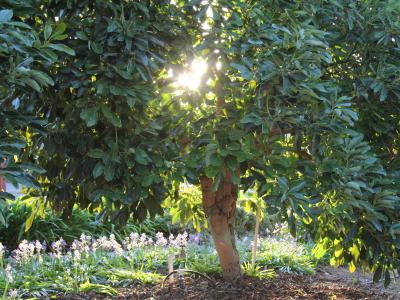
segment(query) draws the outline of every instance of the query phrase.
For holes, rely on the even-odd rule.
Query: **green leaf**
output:
[[[153,179],[154,175],[147,175],[145,176],[144,177],[142,181],[141,184],[143,187],[148,187],[153,183]]]
[[[102,163],[100,162],[98,162],[95,166],[92,173],[93,177],[96,178],[102,175],[104,170],[104,167]]]
[[[5,192],[0,191],[0,199],[8,199],[15,200],[15,196],[12,194]]]
[[[36,213],[34,210],[27,219],[25,223],[25,232],[28,232],[32,226],[34,220],[36,215]]]
[[[236,185],[240,185],[240,176],[238,176],[236,172],[232,172],[231,175],[232,183]]]
[[[6,221],[6,217],[5,217],[3,212],[2,211],[1,209],[0,212],[0,225],[6,228],[8,227],[8,222]],[[1,200],[1,195],[0,198]]]
[[[327,45],[321,41],[313,39],[307,39],[309,40],[305,40],[305,43],[309,45],[314,46],[326,48],[329,46]]]
[[[347,182],[346,185],[347,186],[353,189],[359,191],[357,192],[361,192],[360,185],[360,183],[359,182],[351,181],[352,182]]]
[[[303,181],[301,182],[295,186],[290,189],[291,194],[292,193],[295,193],[301,191],[306,185],[306,183],[307,182]]]
[[[373,277],[373,282],[375,282],[375,283],[379,281],[380,280],[382,276],[383,268],[382,266],[378,266],[378,267],[375,271]]]
[[[104,151],[100,149],[91,149],[88,154],[89,157],[94,158],[103,158],[104,154]]]
[[[13,36],[19,40],[24,44],[29,47],[31,47],[33,45],[33,41],[31,37],[25,34],[23,34],[19,31],[11,31],[9,34]]]
[[[47,47],[58,51],[63,52],[72,56],[75,56],[75,51],[71,48],[63,44],[53,44],[51,43],[47,45]]]
[[[54,82],[50,76],[49,76],[45,73],[40,71],[32,70],[29,72],[34,76],[36,81],[37,81],[41,84],[45,86],[49,86],[47,85],[53,86],[54,84]]]
[[[205,173],[208,178],[212,178],[216,176],[217,175],[219,171],[219,167],[215,167],[215,166],[210,165],[205,168]]]
[[[253,73],[244,65],[236,63],[232,63],[229,65],[236,69],[240,72],[242,77],[247,80],[251,80],[253,77]]]
[[[103,52],[103,48],[101,44],[97,42],[91,42],[91,48],[93,51],[94,52],[97,54],[102,54]]]
[[[9,9],[3,9],[5,10],[0,10],[0,22],[7,22],[11,20],[13,16],[13,11]]]
[[[223,163],[223,159],[221,157],[216,154],[212,154],[209,161],[210,165],[217,167],[220,167]]]
[[[27,144],[25,140],[21,139],[13,138],[8,138],[0,140],[0,147],[11,147],[19,149],[23,149],[26,145]]]
[[[320,259],[326,254],[327,250],[324,246],[324,244],[323,243],[319,243],[315,245],[312,251],[312,254],[318,259]]]
[[[57,60],[58,58],[57,54],[55,52],[51,50],[46,48],[42,48],[40,51],[40,55],[46,59],[47,60],[51,62],[53,62]]]
[[[238,167],[238,164],[236,158],[231,156],[228,156],[227,161],[226,160],[228,168],[232,171],[236,171]]]
[[[78,31],[77,33],[76,31],[76,36],[78,39],[87,41],[88,39],[88,37],[84,31]]]
[[[41,88],[38,83],[34,80],[30,78],[24,77],[26,78],[22,78],[21,81],[25,83],[32,88],[38,92],[41,92]]]
[[[263,41],[259,40],[256,40],[250,39],[248,40],[249,44],[256,45],[263,45]]]
[[[104,169],[104,174],[106,181],[110,182],[111,181],[114,179],[115,172],[115,168],[114,164],[110,163],[111,164],[107,164]]]
[[[240,123],[245,124],[250,123],[255,125],[258,126],[262,124],[262,119],[258,114],[254,113],[250,113],[245,116],[245,117],[240,120]]]
[[[135,149],[135,153],[134,156],[136,161],[140,164],[144,165],[148,165],[148,164],[151,160],[150,158],[145,151],[139,148],[137,149]]]
[[[47,23],[45,26],[44,32],[44,36],[45,40],[48,40],[50,38],[52,31],[52,29],[51,24]]]
[[[89,127],[91,127],[97,124],[98,120],[98,107],[94,107],[92,108],[84,109],[80,114],[80,118],[84,120],[86,122],[86,126]]]
[[[390,282],[391,282],[390,273],[388,269],[386,269],[385,273],[384,286],[385,288],[389,286]]]
[[[217,191],[219,186],[220,186],[220,183],[222,178],[222,174],[221,173],[217,173],[219,174],[214,178],[213,183],[211,187],[212,192],[216,192]]]
[[[241,130],[235,129],[231,129],[233,130],[229,130],[228,134],[230,139],[233,141],[237,141],[245,135],[245,132]]]
[[[68,26],[64,23],[58,23],[56,26],[55,31],[54,29],[54,33],[53,35],[55,36],[60,35],[64,33],[67,27]]]
[[[118,115],[111,111],[107,106],[103,105],[101,106],[101,110],[103,114],[106,118],[113,126],[118,127],[122,127],[122,123]]]
[[[120,69],[116,67],[114,67],[114,70],[123,78],[127,80],[131,80],[133,79],[133,75],[129,73],[125,70]]]
[[[18,167],[24,170],[33,172],[34,173],[41,174],[45,174],[46,172],[46,170],[36,165],[34,165],[30,163],[20,163],[22,164],[18,164]]]
[[[294,237],[296,237],[296,225],[295,221],[296,223],[293,212],[291,209],[289,216],[288,222],[290,234]]]
[[[380,98],[379,96],[380,101],[384,101],[386,100],[388,95],[388,91],[386,87],[383,86],[380,92]]]
[[[355,263],[353,259],[349,264],[349,271],[350,273],[354,273],[356,270],[357,269]]]
[[[136,100],[136,98],[130,96],[128,97],[127,98],[127,103],[131,109],[132,108],[133,108],[135,104]]]

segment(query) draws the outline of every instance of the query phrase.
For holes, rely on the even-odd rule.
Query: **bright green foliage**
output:
[[[176,191],[175,195],[166,199],[163,203],[163,207],[166,209],[169,209],[169,213],[172,217],[172,223],[178,223],[182,226],[189,224],[197,231],[200,232],[203,228],[207,228],[206,217],[202,207],[202,198],[201,191],[199,187],[186,184],[182,184],[175,187]]]
[[[265,279],[270,279],[274,277],[276,273],[272,270],[263,269],[261,266],[257,265],[253,267],[250,262],[246,262],[242,264],[242,268],[243,272],[246,276],[253,277],[260,279],[260,280]]]
[[[400,3],[394,0],[338,1],[287,1],[281,0],[204,2],[200,1],[80,1],[63,1],[42,1],[42,7],[26,0],[14,15],[21,16],[49,41],[58,29],[65,34],[62,46],[52,41],[47,43],[44,60],[57,59],[58,64],[49,70],[55,86],[44,90],[34,108],[49,122],[47,138],[43,139],[44,149],[38,154],[42,167],[48,172],[40,179],[50,202],[68,213],[75,202],[84,207],[104,207],[113,218],[123,222],[131,215],[140,218],[159,212],[165,189],[171,191],[172,183],[188,181],[197,185],[199,176],[205,175],[214,179],[213,190],[217,189],[226,170],[232,171],[232,181],[244,190],[256,187],[259,197],[263,197],[269,214],[277,214],[288,223],[292,235],[304,227],[318,243],[316,250],[321,256],[325,250],[336,250],[332,263],[349,265],[352,271],[356,265],[374,271],[376,280],[384,275],[387,284],[390,270],[400,267],[399,161],[400,33]],[[197,56],[209,63],[203,84],[194,91],[176,91],[167,75],[169,67],[177,74]],[[15,1],[3,1],[14,7]]]

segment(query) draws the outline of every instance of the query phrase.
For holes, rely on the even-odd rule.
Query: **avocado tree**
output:
[[[224,277],[231,281],[241,276],[240,261],[235,245],[234,220],[238,189],[255,188],[270,212],[279,214],[294,236],[298,230],[306,230],[316,242],[315,254],[321,256],[328,250],[333,250],[332,264],[349,264],[351,272],[358,266],[375,272],[376,280],[384,275],[387,283],[390,279],[390,271],[399,267],[400,236],[398,152],[399,126],[399,104],[400,7],[397,1],[293,1],[273,0],[251,1],[81,1],[26,1],[15,8],[24,21],[38,28],[65,24],[65,47],[52,45],[46,56],[57,58],[58,64],[49,70],[54,79],[54,87],[44,90],[35,106],[40,116],[49,122],[47,137],[39,139],[44,146],[39,155],[40,164],[48,172],[40,177],[44,194],[51,203],[68,214],[76,202],[82,207],[99,208],[112,218],[124,222],[130,217],[142,218],[160,211],[160,204],[167,193],[172,194],[178,183],[186,180],[201,187],[204,212],[208,218]],[[52,50],[62,50],[59,56]],[[49,39],[53,31],[48,29]]]
[[[170,117],[160,104],[160,83],[157,78],[165,76],[166,58],[172,59],[180,54],[178,50],[179,42],[173,48],[165,42],[175,35],[177,23],[173,18],[174,10],[165,10],[163,1],[150,6],[147,2],[103,1],[26,1],[16,4],[12,1],[4,1],[6,6],[13,9],[16,17],[40,31],[45,31],[46,51],[40,54],[47,59],[55,59],[58,63],[47,70],[54,80],[54,85],[42,92],[34,107],[38,117],[47,121],[46,136],[35,138],[35,143],[42,146],[35,158],[46,171],[39,179],[42,187],[40,194],[32,190],[31,196],[38,196],[68,217],[75,203],[83,208],[104,209],[105,216],[124,224],[130,216],[141,219],[147,217],[148,210],[152,215],[162,212],[160,205],[165,196],[164,176],[171,167],[170,159],[176,155],[177,148],[167,140]],[[58,35],[57,28],[63,28],[62,37]],[[62,38],[63,45],[57,42]]]
[[[39,184],[34,175],[45,172],[42,168],[31,163],[33,155],[40,147],[34,142],[45,133],[44,127],[46,120],[38,118],[35,109],[35,101],[43,89],[53,85],[55,81],[47,74],[47,69],[55,63],[55,59],[45,56],[52,46],[45,42],[49,31],[54,31],[53,37],[62,40],[64,27],[60,25],[52,28],[49,24],[44,31],[37,31],[28,24],[21,21],[12,9],[0,9],[0,16],[0,140],[0,175],[13,185],[20,184],[29,188],[39,188]],[[0,223],[7,226],[7,210],[4,200],[15,198],[11,194],[0,190]],[[56,54],[60,49],[55,49]],[[57,44],[61,48],[63,44]]]
[[[182,119],[185,129],[182,146],[184,154],[178,162],[178,173],[194,183],[200,181],[203,194],[203,205],[210,222],[211,229],[225,278],[231,279],[240,276],[240,266],[235,244],[233,223],[238,188],[248,189],[257,183],[258,195],[263,197],[269,210],[280,213],[294,236],[298,225],[307,228],[317,243],[316,254],[322,256],[327,249],[335,249],[331,263],[338,264],[348,263],[352,272],[358,265],[374,271],[378,279],[384,272],[386,281],[390,278],[389,271],[397,266],[399,253],[398,174],[384,162],[388,151],[393,162],[398,160],[396,145],[391,141],[398,139],[398,113],[390,113],[383,108],[398,103],[398,67],[399,25],[399,4],[392,2],[381,12],[382,3],[377,1],[320,3],[316,1],[289,3],[285,1],[259,1],[252,3],[227,1],[199,7],[199,29],[194,47],[195,56],[208,61],[207,83],[197,90],[173,97],[181,103],[179,110],[187,110],[190,120]],[[376,113],[379,123],[371,123],[369,103],[371,107],[382,106]],[[372,149],[364,135],[380,149]],[[382,150],[381,139],[390,139]],[[372,133],[379,129],[378,140]],[[373,130],[364,126],[375,126]]]

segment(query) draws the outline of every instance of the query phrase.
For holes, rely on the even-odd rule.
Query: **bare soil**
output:
[[[398,283],[393,283],[388,288],[384,288],[381,283],[373,284],[371,276],[360,273],[349,273],[345,268],[334,268],[327,267],[318,270],[316,274],[312,276],[288,274],[279,274],[275,278],[260,280],[253,278],[245,278],[241,281],[233,285],[225,282],[219,278],[213,278],[212,284],[205,280],[199,279],[186,278],[183,285],[177,282],[167,283],[163,288],[161,284],[145,286],[141,285],[134,286],[120,290],[120,294],[114,299],[139,299],[137,300],[154,299],[160,300],[179,299],[235,300],[244,299],[305,299],[322,300],[327,299],[331,300],[354,299],[366,299],[393,300],[400,299],[400,287]],[[86,294],[82,295],[71,295],[63,299],[106,299],[107,297],[95,294]]]

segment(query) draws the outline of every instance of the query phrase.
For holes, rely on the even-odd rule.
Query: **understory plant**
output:
[[[0,268],[0,273],[5,276],[0,276],[0,291],[5,299],[27,297],[47,297],[51,295],[58,295],[93,291],[97,293],[109,295],[116,295],[119,287],[127,287],[133,284],[153,284],[161,281],[167,273],[167,261],[170,254],[175,256],[174,268],[184,268],[211,275],[221,276],[221,268],[217,265],[218,257],[215,249],[210,242],[210,237],[198,234],[182,234],[166,236],[160,232],[153,236],[144,234],[132,233],[120,242],[113,235],[96,238],[83,234],[69,245],[62,238],[48,245],[38,241],[22,241],[15,250],[11,251]],[[256,268],[250,269],[251,243],[251,238],[247,237],[239,241],[238,248],[244,260],[242,267],[245,274],[261,279],[272,277],[276,269],[287,272],[310,273],[314,266],[310,257],[310,252],[293,240],[287,239],[261,238],[258,244],[259,253]],[[6,248],[0,244],[2,249]]]

